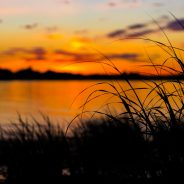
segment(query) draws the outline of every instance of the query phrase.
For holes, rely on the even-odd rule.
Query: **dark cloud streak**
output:
[[[161,30],[157,28],[150,28],[150,26],[152,26],[156,23],[152,21],[152,22],[143,23],[139,23],[127,26],[125,29],[121,29],[115,30],[107,34],[107,37],[110,38],[117,38],[134,37],[139,37],[154,33],[158,32]],[[174,31],[184,31],[184,18],[179,19],[170,21],[167,16],[163,16],[159,18],[158,17],[157,23],[162,27],[167,30]]]
[[[31,24],[27,24],[22,27],[27,30],[31,30],[37,28],[38,27],[38,23],[35,23]]]
[[[126,30],[120,29],[122,30],[118,29],[120,30],[116,30],[112,32],[107,35],[109,38],[113,38],[123,36],[126,32]]]
[[[132,33],[130,33],[124,36],[128,37],[139,37],[147,35],[153,33],[158,32],[158,29],[148,29],[140,31],[139,31]]]
[[[131,25],[127,28],[132,30],[137,29],[141,29],[147,27],[147,24],[143,24],[139,23],[137,24]]]
[[[139,61],[140,55],[136,53],[125,53],[121,54],[117,54],[109,55],[108,57],[111,59],[122,59],[132,61]]]
[[[176,20],[175,20],[168,23],[165,28],[166,28],[173,31],[184,31],[184,18]]]
[[[101,61],[105,59],[104,56],[100,55],[101,54],[83,53],[76,53],[63,50],[57,50],[56,49],[55,54],[57,54],[65,56],[72,57],[72,58],[74,62],[81,61],[85,61],[87,60],[92,62],[95,61]],[[123,53],[118,54],[114,53],[116,54],[104,54],[110,59],[116,59],[132,61],[138,61],[140,57],[140,55],[136,53]],[[61,61],[61,60],[62,59],[58,60]]]
[[[46,59],[46,55],[47,53],[45,49],[41,47],[37,47],[33,48],[33,49],[29,51],[31,55],[32,53],[33,57],[34,55],[33,60],[45,60]]]
[[[27,61],[38,60],[45,60],[46,58],[47,52],[44,48],[40,47],[35,47],[31,49],[30,49],[15,47],[16,48],[11,48],[2,52],[1,51],[1,55],[14,56],[15,56],[20,53],[27,55],[25,57],[25,58]]]

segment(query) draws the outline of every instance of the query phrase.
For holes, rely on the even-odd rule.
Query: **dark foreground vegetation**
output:
[[[24,182],[22,183],[35,182],[66,183],[71,181],[78,182],[87,182],[112,181],[116,183],[154,183],[171,181],[177,179],[183,179],[184,171],[184,125],[183,123],[175,127],[160,121],[154,129],[154,134],[150,136],[145,135],[138,121],[134,124],[125,118],[121,120],[114,120],[108,119],[94,120],[83,123],[79,123],[77,127],[73,128],[70,133],[70,136],[66,137],[64,131],[58,126],[51,124],[48,118],[44,124],[35,123],[29,124],[20,119],[20,124],[14,125],[1,131],[0,144],[0,158],[1,174],[5,179],[5,183],[13,183]]]
[[[126,73],[110,75],[100,74],[82,75],[82,74],[62,73],[51,71],[47,71],[42,73],[38,71],[35,71],[30,68],[28,68],[26,69],[20,70],[16,72],[13,72],[7,69],[0,69],[0,80],[116,80],[123,80],[127,79],[132,80],[149,80],[153,79],[154,80],[158,80],[163,79],[161,80],[176,79],[184,79],[183,75],[178,74],[174,75],[164,75],[160,76],[156,75],[144,75],[137,73]]]
[[[184,183],[184,84],[182,80],[184,75],[184,63],[182,59],[183,50],[173,46],[162,28],[160,28],[168,41],[168,44],[163,43],[147,39],[146,40],[153,43],[169,56],[162,64],[155,64],[150,58],[151,67],[153,67],[159,78],[162,71],[166,72],[171,76],[182,76],[165,81],[161,78],[157,81],[142,81],[146,87],[133,86],[132,81],[126,80],[128,87],[124,88],[120,81],[110,81],[100,82],[82,91],[79,95],[94,87],[100,87],[91,92],[84,103],[81,107],[81,114],[74,118],[65,130],[51,122],[48,118],[44,118],[44,122],[42,123],[35,120],[31,123],[19,118],[19,124],[12,124],[8,127],[2,127],[0,133],[0,166],[1,178],[7,183],[39,183],[61,183],[78,182],[82,183],[99,182],[123,183],[127,184],[138,183],[180,183]],[[112,113],[110,109],[105,113],[99,110],[92,112],[91,116],[88,120],[80,119],[83,120],[72,128],[72,126],[78,117],[82,118],[83,114],[90,113],[85,109],[88,103],[102,97],[107,95],[109,100],[114,98],[114,103],[119,103],[122,107],[122,111],[116,114]],[[113,62],[107,59],[103,64],[111,67],[121,76],[122,74]],[[146,93],[144,100],[140,98],[139,92],[140,91]],[[104,117],[99,118],[94,118],[95,113]],[[107,100],[106,106],[108,107],[112,104]],[[174,64],[167,65],[171,59]],[[107,85],[109,90],[102,86]]]

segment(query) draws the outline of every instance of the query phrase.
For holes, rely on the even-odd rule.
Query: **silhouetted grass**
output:
[[[178,178],[183,176],[184,172],[184,148],[183,150],[184,142],[184,116],[183,112],[184,108],[184,86],[183,81],[179,79],[164,80],[158,81],[142,81],[145,87],[134,87],[133,83],[129,80],[125,80],[128,86],[127,90],[120,81],[116,80],[97,83],[83,90],[79,95],[81,95],[90,89],[94,89],[88,96],[81,108],[82,113],[75,117],[73,121],[68,126],[67,131],[76,118],[81,117],[85,114],[91,114],[91,120],[96,115],[104,115],[108,120],[103,123],[93,122],[86,125],[84,124],[78,128],[78,132],[74,131],[74,136],[78,145],[78,151],[80,159],[82,165],[76,174],[99,175],[108,175],[119,176],[123,178],[139,178],[146,179],[150,178],[150,180]],[[175,47],[171,42],[164,30],[155,22],[167,40],[168,44],[146,38],[136,38],[156,44],[168,57],[161,64],[155,64],[149,56],[150,65],[146,65],[143,67],[153,67],[158,78],[164,71],[171,75],[184,75],[184,63],[181,56],[182,49]],[[110,103],[107,101],[103,107],[108,107],[113,103],[122,104],[123,109],[120,113],[114,114],[109,110],[108,112],[101,111],[102,106],[97,110],[90,112],[86,109],[87,105],[93,101],[103,97],[107,96],[108,101],[114,99],[114,102]],[[122,74],[119,68],[107,57],[103,53],[98,52],[104,57],[105,61],[101,62],[102,65],[110,67],[120,75]],[[145,98],[141,99],[138,92],[141,90],[147,93]],[[177,69],[172,67],[168,64],[170,60],[174,61],[174,65],[179,67]],[[139,150],[142,153],[138,160],[136,155],[132,155],[132,151],[139,154]],[[140,137],[143,138],[143,144],[139,144]],[[125,140],[130,141],[130,144],[125,144]],[[124,164],[125,159],[130,164]],[[133,126],[135,131],[130,131]],[[131,160],[135,163],[131,166]],[[117,170],[113,171],[114,165]],[[108,88],[103,88],[105,84]],[[168,86],[173,87],[168,89]],[[114,130],[115,126],[118,129]],[[140,159],[141,162],[136,162]],[[102,169],[101,162],[104,168]],[[129,132],[127,136],[126,132]],[[137,141],[134,139],[136,137]]]
[[[43,123],[38,123],[35,119],[33,123],[29,123],[25,121],[20,117],[19,120],[19,124],[11,124],[9,128],[6,127],[6,129],[1,131],[0,146],[0,151],[2,164],[7,167],[7,182],[30,181],[36,181],[39,179],[45,181],[51,181],[59,178],[62,176],[62,172],[65,167],[67,155],[66,139],[65,139],[63,130],[59,126],[55,126],[50,122],[49,118],[45,118]]]
[[[64,131],[58,126],[54,125],[48,120],[42,124],[35,122],[31,124],[20,119],[20,124],[16,125],[12,125],[9,129],[1,130],[0,147],[0,160],[1,172],[4,172],[7,183],[35,181],[45,182],[49,181],[53,183],[60,182],[58,183],[73,181],[82,181],[87,182],[88,180],[99,181],[100,177],[104,181],[108,181],[108,178],[114,179],[118,183],[125,182],[123,183],[146,182],[144,183],[163,181],[174,178],[183,178],[184,166],[184,123],[182,123],[176,128],[172,128],[162,121],[157,123],[154,136],[150,139],[146,138],[144,130],[141,125],[137,120],[133,124],[130,119],[124,117],[124,119],[114,120],[110,118],[102,119],[94,119],[79,123],[76,127],[72,129],[69,137],[64,137]]]
[[[116,121],[122,119],[126,116],[133,123],[139,122],[144,128],[144,132],[147,136],[149,138],[155,135],[161,122],[170,128],[174,129],[178,127],[183,121],[184,99],[184,84],[182,79],[177,78],[170,80],[163,80],[161,79],[157,81],[152,80],[148,81],[141,81],[144,83],[144,87],[134,87],[132,81],[125,79],[128,86],[128,89],[124,87],[121,81],[116,80],[96,83],[95,85],[90,86],[82,91],[78,96],[81,95],[87,91],[93,89],[89,94],[84,103],[81,107],[81,114],[75,117],[74,120],[81,115],[81,117],[86,113],[90,113],[86,109],[87,105],[93,101],[97,100],[103,96],[107,96],[108,100],[114,99],[113,103],[122,104],[123,109],[120,113],[115,115],[110,112],[106,113],[100,111],[102,107],[94,111],[92,117],[96,114],[103,115],[111,119]],[[171,75],[177,75],[184,76],[184,63],[182,59],[181,51],[183,54],[184,50],[174,46],[167,35],[162,27],[154,20],[153,20],[163,34],[167,41],[167,43],[165,43],[147,38],[126,38],[129,39],[137,39],[153,43],[165,53],[168,55],[168,58],[164,60],[161,64],[155,64],[149,56],[148,57],[150,64],[143,67],[150,67],[155,70],[155,74],[158,78],[164,73]],[[105,59],[100,63],[105,66],[103,67],[107,66],[114,70],[117,74],[122,75],[122,73],[118,67],[105,55],[101,51],[96,51]],[[146,98],[142,99],[139,95],[139,90],[147,92]],[[172,67],[168,64],[171,59],[174,63],[174,65],[179,67],[177,69]],[[112,104],[107,101],[103,107],[108,107]],[[171,15],[177,20],[175,16],[172,13]],[[167,88],[169,84],[172,89]],[[73,120],[69,125],[69,127],[73,122]],[[182,23],[178,22],[179,26]],[[103,86],[106,84],[107,88]],[[122,38],[117,41],[123,40]]]
[[[1,129],[0,144],[0,159],[1,171],[9,183],[13,182],[30,180],[35,181],[67,181],[63,179],[66,174],[70,178],[77,178],[76,183],[81,178],[87,177],[89,180],[101,177],[108,181],[109,177],[115,178],[117,182],[132,183],[141,181],[146,183],[162,181],[164,183],[168,180],[184,179],[184,116],[183,112],[184,106],[184,85],[182,80],[176,79],[177,80],[157,81],[142,81],[145,87],[134,87],[132,81],[126,80],[129,89],[123,87],[120,81],[112,81],[100,82],[83,90],[79,95],[81,95],[89,89],[99,87],[91,92],[81,106],[81,114],[77,115],[69,124],[66,130],[56,125],[52,124],[48,118],[44,118],[44,123],[40,123],[35,120],[30,123],[19,118],[19,124],[12,124],[9,128]],[[184,64],[181,57],[178,54],[178,50],[182,52],[184,51],[173,46],[167,35],[162,28],[158,25],[168,42],[168,44],[163,43],[150,39],[140,38],[153,43],[168,54],[168,58],[161,64],[156,64],[150,59],[150,66],[154,68],[158,77],[162,71],[183,76],[184,72]],[[114,103],[122,104],[123,110],[114,115],[110,110],[106,112],[100,111],[101,107],[93,112],[88,120],[80,122],[74,128],[70,128],[72,124],[78,117],[82,118],[85,113],[90,113],[85,109],[89,103],[102,97],[106,95],[108,100],[115,99]],[[109,66],[121,75],[119,68],[107,57],[103,53],[99,52],[106,59],[101,64]],[[166,64],[170,59],[174,60],[175,64],[179,66],[178,69],[174,69]],[[141,100],[138,91],[147,91],[146,97]],[[98,119],[94,117],[96,114],[104,117]],[[108,107],[112,104],[108,102],[103,105]],[[109,90],[105,89],[103,85],[107,85]],[[168,83],[173,89],[168,89]],[[70,135],[67,134],[70,129]]]
[[[119,178],[130,179],[132,178],[145,177],[144,169],[143,171],[142,168],[145,158],[145,153],[146,143],[139,127],[133,125],[126,120],[117,122],[110,120],[107,119],[103,120],[95,120],[79,124],[79,126],[73,130],[73,136],[75,148],[72,157],[72,168],[74,168],[72,175],[83,176],[106,176],[111,176]]]

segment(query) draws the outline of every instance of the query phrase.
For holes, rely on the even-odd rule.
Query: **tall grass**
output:
[[[85,89],[77,96],[82,95],[88,91],[89,89],[92,90],[81,107],[81,114],[77,115],[74,120],[79,117],[83,117],[84,114],[89,112],[86,107],[90,103],[103,97],[103,96],[107,96],[107,102],[103,106],[91,113],[91,118],[98,114],[99,115],[103,115],[112,120],[118,121],[128,117],[133,124],[138,123],[142,128],[144,133],[148,139],[156,135],[158,127],[160,127],[162,122],[164,127],[171,129],[175,129],[183,123],[184,98],[184,84],[181,79],[169,80],[146,81],[142,81],[145,87],[135,87],[131,81],[126,79],[126,82],[128,86],[128,89],[124,87],[121,81],[116,80],[112,81],[100,82]],[[170,75],[174,74],[184,76],[184,63],[181,56],[177,53],[184,52],[184,50],[176,47],[173,45],[163,28],[155,21],[155,23],[163,34],[167,40],[167,44],[159,41],[146,38],[127,38],[130,39],[136,39],[141,40],[155,44],[159,48],[168,55],[168,58],[164,60],[161,64],[155,64],[148,54],[148,57],[150,64],[143,66],[146,67],[152,67],[155,71],[157,78],[158,79],[164,72]],[[115,63],[102,53],[98,51],[98,52],[104,59],[101,63],[102,65],[110,67],[118,74],[122,74],[119,68],[115,64]],[[113,103],[122,104],[123,109],[120,113],[116,114],[112,114],[110,110],[107,113],[100,110],[105,106],[109,108]],[[145,98],[141,99],[138,91],[145,91],[147,94]],[[169,65],[169,61],[174,61],[174,65],[179,67],[175,69]],[[67,132],[73,121],[71,121],[66,131]],[[177,20],[175,16],[171,14],[175,20]],[[108,102],[114,98],[114,102]],[[168,86],[173,87],[169,90]],[[178,19],[178,24],[181,25],[181,24]],[[117,41],[121,41],[125,39],[121,39]],[[103,86],[106,84],[107,88]]]
[[[34,182],[38,180],[47,181],[52,181],[62,176],[62,172],[66,165],[67,151],[67,146],[66,141],[63,130],[60,126],[53,125],[49,119],[50,118],[44,117],[43,123],[35,121],[34,119],[32,123],[22,119],[23,118],[19,117],[19,123],[15,124],[12,124],[4,129],[1,130],[0,145],[0,149],[1,161],[4,162],[0,164],[7,167],[7,171],[6,177],[8,182],[19,182],[23,181],[26,182],[30,181]]]
[[[138,126],[132,126],[128,120],[121,121],[118,122],[106,119],[102,120],[96,119],[97,120],[88,121],[84,123],[80,123],[77,128],[72,131],[74,139],[75,150],[72,155],[72,166],[69,168],[76,168],[72,173],[73,176],[91,176],[95,177],[97,176],[116,177],[119,179],[125,178],[134,179],[138,178],[139,176],[143,178],[145,175],[143,168],[145,156],[146,144],[140,130]]]
[[[103,107],[109,107],[114,103],[121,104],[123,109],[120,113],[114,114],[109,110],[107,112],[101,111],[102,106],[97,110],[91,112],[91,119],[96,115],[102,115],[108,119],[104,123],[96,121],[95,124],[83,124],[79,128],[74,130],[74,136],[78,146],[80,157],[82,153],[81,170],[79,169],[77,174],[87,172],[88,174],[97,175],[100,173],[107,175],[119,175],[120,178],[144,178],[158,179],[163,178],[167,179],[183,177],[184,171],[184,86],[183,80],[177,79],[173,80],[142,81],[145,87],[135,87],[132,81],[125,80],[128,86],[128,89],[124,87],[121,81],[101,82],[95,84],[83,90],[79,95],[81,95],[90,89],[94,89],[88,96],[81,107],[82,112],[73,119],[67,128],[66,133],[76,118],[81,117],[86,113],[90,113],[86,109],[88,104],[107,95],[107,102]],[[168,44],[159,41],[146,38],[137,38],[154,44],[169,56],[160,64],[155,64],[149,56],[148,57],[150,64],[143,67],[153,67],[158,78],[161,74],[166,72],[170,75],[175,74],[184,76],[184,63],[181,56],[177,53],[184,52],[183,49],[178,48],[173,45],[165,32],[156,22],[159,28],[167,40]],[[100,53],[105,60],[101,64],[109,66],[121,75],[120,69],[108,58],[104,54]],[[142,99],[139,95],[139,90],[147,92],[146,98]],[[172,60],[178,66],[176,70],[168,64]],[[101,169],[100,160],[107,164],[102,164],[105,168]],[[131,126],[136,131],[130,132]],[[109,100],[116,99],[112,104]],[[115,163],[116,172],[113,170],[114,166]],[[126,160],[130,168],[125,164]],[[139,154],[139,159],[136,158]],[[116,162],[116,157],[119,160]],[[133,160],[133,165],[130,164]],[[107,87],[103,88],[105,84]],[[93,170],[88,171],[89,168]],[[115,126],[117,129],[113,129]],[[132,134],[134,138],[132,139]]]
[[[19,124],[13,124],[8,128],[0,130],[0,161],[1,169],[8,181],[13,182],[30,180],[30,177],[33,181],[42,180],[47,181],[60,180],[66,174],[76,178],[88,176],[86,182],[90,179],[100,176],[107,178],[108,176],[114,177],[121,183],[132,183],[136,179],[136,183],[141,180],[148,182],[160,179],[183,178],[184,170],[184,115],[183,111],[184,107],[184,85],[182,80],[176,79],[177,80],[158,81],[142,81],[145,86],[135,87],[132,81],[126,80],[127,87],[125,88],[121,81],[112,81],[100,82],[86,88],[77,96],[82,95],[90,89],[95,89],[88,96],[85,101],[81,106],[81,113],[75,117],[69,124],[65,131],[59,126],[53,125],[49,118],[45,117],[43,124],[33,119],[33,123],[28,122],[19,117]],[[149,67],[153,67],[158,77],[164,71],[170,74],[175,73],[182,75],[184,74],[184,64],[182,59],[178,56],[178,51],[183,52],[183,50],[173,46],[167,35],[161,27],[159,27],[169,43],[167,44],[158,41],[144,38],[140,39],[151,42],[168,54],[168,58],[161,64],[155,64],[149,56],[150,63]],[[92,112],[87,110],[87,105],[103,96],[107,96],[107,102],[103,105],[110,108],[105,112],[101,110],[102,106]],[[118,74],[122,74],[120,70],[104,53],[98,52],[105,59],[100,64],[112,67]],[[122,112],[112,113],[110,107],[114,103],[120,104],[123,108]],[[179,69],[174,69],[167,64],[171,58],[177,64]],[[70,126],[80,117],[82,121],[73,128]],[[139,95],[139,91],[146,91],[146,96],[143,100]],[[85,113],[90,113],[90,117],[86,122],[82,118]],[[103,116],[103,118],[95,118],[95,115]],[[168,90],[168,85],[173,88]],[[104,85],[109,87],[104,89]],[[69,129],[71,134],[68,136]],[[113,99],[113,102],[108,102]]]

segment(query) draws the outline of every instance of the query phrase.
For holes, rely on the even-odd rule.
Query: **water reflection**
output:
[[[17,119],[17,112],[24,116],[32,115],[37,118],[41,118],[39,112],[43,112],[44,114],[48,114],[52,119],[60,121],[64,119],[66,120],[70,120],[77,114],[81,112],[80,106],[84,103],[88,96],[93,92],[93,96],[90,96],[89,101],[85,107],[86,110],[102,110],[108,108],[104,104],[110,103],[111,110],[121,111],[123,108],[122,104],[118,103],[120,100],[110,95],[103,95],[97,98],[99,94],[103,94],[103,92],[99,93],[99,90],[104,90],[114,92],[114,89],[108,84],[115,84],[119,91],[124,90],[130,89],[130,86],[124,81],[119,81],[119,83],[111,81],[107,81],[103,84],[95,85],[101,81],[10,81],[6,82],[1,80],[0,85],[0,96],[1,100],[0,107],[0,115],[1,123],[6,123],[13,120]],[[137,89],[137,93],[140,99],[143,101],[150,91],[152,83],[149,81],[147,86],[143,81],[132,81],[133,88],[141,88]],[[145,104],[153,105],[156,100],[156,92],[150,95]],[[83,90],[88,87],[94,85],[95,86],[87,90],[77,97],[71,108],[70,107],[73,101],[78,94]],[[136,100],[136,96],[134,95],[132,91],[127,91],[128,96],[134,100]],[[170,84],[166,84],[166,88],[173,90],[174,88],[171,83]],[[150,89],[142,89],[146,87]],[[121,84],[121,87],[118,85]]]

